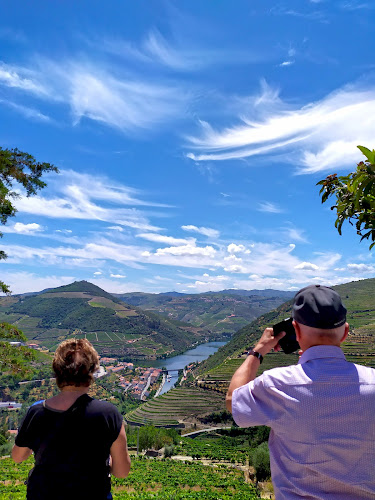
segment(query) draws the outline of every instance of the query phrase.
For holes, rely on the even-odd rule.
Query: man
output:
[[[286,333],[274,337],[272,328],[266,328],[261,338],[244,362],[233,375],[226,398],[227,409],[232,412],[235,422],[241,427],[264,425],[271,427],[269,442],[272,478],[277,500],[317,499],[342,500],[375,499],[375,370],[346,361],[340,346],[349,333],[349,326],[346,322],[346,311],[338,294],[330,288],[318,285],[312,285],[301,290],[295,295],[292,314],[297,339],[303,352],[297,365],[271,369],[256,378],[256,373],[264,356],[272,350],[279,350],[278,342]]]

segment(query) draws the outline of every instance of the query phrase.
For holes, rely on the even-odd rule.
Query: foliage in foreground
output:
[[[127,479],[112,479],[112,489],[114,500],[171,500],[200,499],[215,500],[219,499],[226,500],[254,500],[260,498],[255,487],[245,482],[243,472],[233,468],[221,466],[217,467],[205,466],[199,463],[189,463],[167,460],[158,460],[142,458],[133,458],[131,471]],[[0,460],[0,500],[24,500],[26,487],[23,483],[32,465],[32,458],[21,464],[14,464],[11,459]]]
[[[45,187],[46,183],[41,180],[42,175],[47,172],[59,172],[56,167],[48,163],[43,163],[37,162],[33,156],[17,149],[4,149],[0,147],[0,224],[5,225],[10,217],[15,216],[17,210],[11,201],[19,196],[16,192],[12,190],[14,182],[22,185],[25,190],[27,196],[35,195],[37,191]],[[0,291],[9,294],[10,292],[9,288],[4,282],[0,281]],[[4,251],[0,251],[0,260],[8,258]],[[0,233],[1,238],[3,233]]]
[[[330,175],[316,184],[321,186],[320,193],[322,196],[322,203],[326,202],[332,195],[335,199],[335,205],[331,206],[331,210],[336,209],[337,217],[335,225],[340,235],[344,221],[348,220],[350,224],[355,225],[358,235],[361,236],[361,241],[365,239],[372,241],[369,248],[372,249],[375,245],[375,150],[370,151],[369,149],[362,146],[358,146],[361,152],[366,156],[366,160],[359,162],[356,170],[346,176],[337,177],[337,174]]]
[[[25,342],[26,338],[21,330],[20,330],[14,326],[7,323],[0,323],[0,348],[1,352],[0,363],[0,370],[2,373],[9,372],[13,375],[25,376],[30,374],[30,362],[34,361],[36,358],[35,352],[31,349],[21,346],[15,346],[10,344],[11,341],[21,342]]]

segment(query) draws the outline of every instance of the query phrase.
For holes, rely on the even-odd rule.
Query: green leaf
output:
[[[359,144],[357,147],[367,158],[370,162],[370,163],[374,164],[375,162],[375,151],[371,151],[367,148],[363,146],[359,146]]]

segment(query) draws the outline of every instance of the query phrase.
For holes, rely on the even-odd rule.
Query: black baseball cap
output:
[[[341,299],[338,293],[331,288],[321,285],[311,285],[302,289],[296,293],[292,310],[293,319],[299,323],[308,326],[321,329],[333,329],[342,326],[346,321],[346,309],[342,303]]]

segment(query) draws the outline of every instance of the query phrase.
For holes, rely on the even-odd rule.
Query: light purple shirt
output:
[[[233,418],[240,427],[263,425],[271,427],[269,443],[272,478],[277,500],[314,500],[318,499],[343,500],[375,499],[375,369],[347,362],[341,349],[334,346],[314,346],[304,352],[297,365],[269,370],[249,383],[235,390],[232,399]]]

